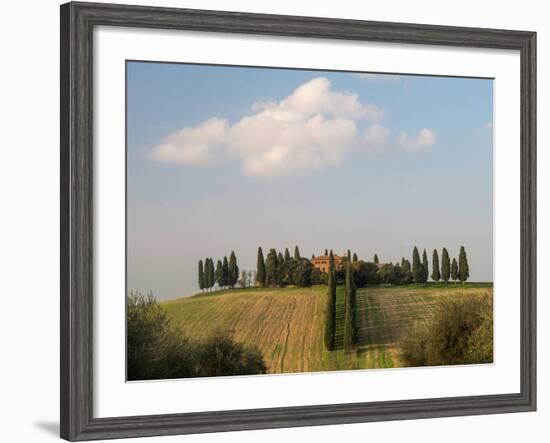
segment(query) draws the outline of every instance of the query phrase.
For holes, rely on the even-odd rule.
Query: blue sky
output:
[[[431,262],[431,250],[445,246],[455,256],[461,244],[467,248],[472,281],[492,281],[492,197],[493,169],[492,126],[493,80],[414,76],[391,76],[319,71],[129,62],[127,66],[127,165],[128,289],[151,291],[161,300],[197,293],[197,260],[208,256],[217,259],[235,250],[241,269],[255,269],[256,247],[284,249],[298,244],[303,256],[321,253],[327,247],[339,252],[349,249],[368,260],[377,252],[382,261],[396,261],[411,255],[412,247],[426,248]]]

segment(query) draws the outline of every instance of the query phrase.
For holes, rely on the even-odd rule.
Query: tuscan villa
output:
[[[318,269],[322,272],[329,272],[329,255],[322,255],[313,258],[312,261],[313,266]],[[334,255],[335,268],[338,269],[342,268],[345,257],[343,256]]]

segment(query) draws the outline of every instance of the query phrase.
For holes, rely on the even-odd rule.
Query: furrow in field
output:
[[[458,297],[468,294],[492,294],[492,288],[466,288],[449,286],[435,287],[370,287],[357,290],[357,303],[358,341],[357,352],[347,353],[342,350],[345,312],[345,290],[342,285],[337,288],[336,312],[335,351],[328,352],[324,345],[324,315],[327,287],[234,290],[197,297],[179,299],[163,303],[170,317],[176,322],[181,323],[183,331],[193,339],[204,339],[217,329],[232,331],[236,340],[246,344],[257,346],[262,353],[270,373],[293,372],[399,366],[399,342],[402,332],[417,320],[429,320],[433,314],[436,300],[441,297]]]
[[[296,299],[294,296],[293,299],[292,304],[289,306],[286,320],[285,321],[285,333],[280,360],[280,371],[284,373],[285,365],[285,357],[288,351],[288,347],[289,337],[291,333],[292,324],[291,320],[296,306]],[[295,363],[294,361],[290,364]]]

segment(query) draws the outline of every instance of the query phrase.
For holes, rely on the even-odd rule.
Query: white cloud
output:
[[[340,164],[349,151],[357,149],[382,149],[389,132],[378,122],[383,116],[383,110],[375,106],[360,102],[357,94],[332,90],[329,79],[319,77],[305,83],[280,102],[270,101],[256,102],[252,107],[254,113],[231,125],[224,119],[212,118],[194,127],[187,127],[169,136],[149,153],[152,158],[160,161],[193,165],[208,164],[225,155],[231,155],[240,159],[242,172],[247,175],[265,177],[303,174]]]
[[[389,135],[389,130],[376,122],[365,131],[364,135],[364,139],[367,144],[374,149],[380,150],[384,149]]]
[[[401,132],[399,138],[399,143],[402,148],[409,151],[418,152],[427,150],[432,147],[436,140],[436,135],[431,129],[423,128],[414,138],[410,138],[405,132]]]
[[[363,118],[377,120],[383,116],[383,111],[376,107],[360,103],[358,99],[358,95],[347,92],[332,91],[330,80],[320,77],[312,80],[300,86],[288,97],[282,101],[278,106],[282,112],[300,112],[307,116],[323,113],[334,117]]]
[[[202,165],[214,162],[219,150],[226,141],[229,123],[225,120],[216,118],[212,118],[195,127],[187,127],[167,137],[161,144],[156,146],[150,151],[150,155],[153,159],[165,162],[185,164],[190,165]]]

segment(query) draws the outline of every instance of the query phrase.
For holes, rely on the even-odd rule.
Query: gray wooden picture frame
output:
[[[536,33],[532,32],[288,16],[90,3],[69,3],[61,6],[61,158],[61,257],[61,344],[61,437],[70,441],[305,426],[527,411],[536,410]],[[521,288],[519,296],[521,300],[521,393],[412,400],[174,414],[99,418],[93,416],[93,188],[93,124],[92,79],[93,29],[98,25],[289,36],[296,37],[439,45],[478,48],[510,49],[519,51],[521,60]]]

